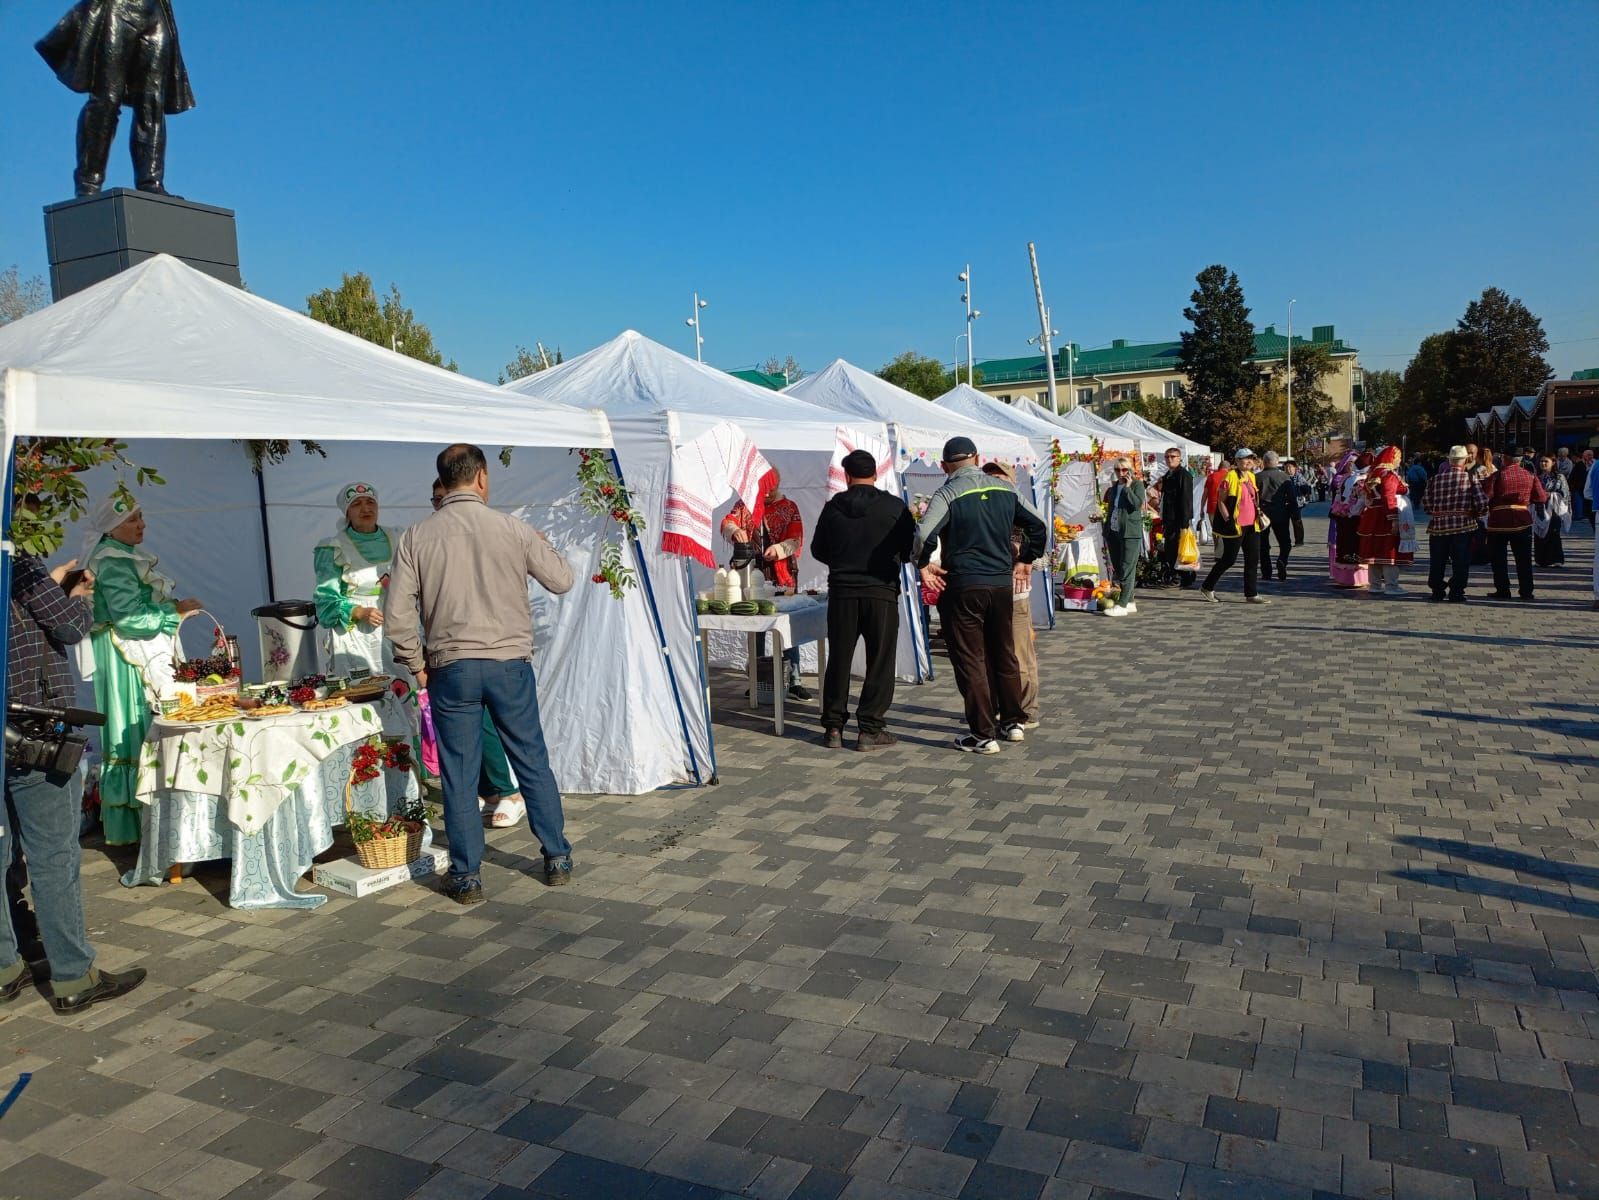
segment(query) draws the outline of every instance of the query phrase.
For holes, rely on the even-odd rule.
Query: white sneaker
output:
[[[1219,600],[1214,591],[1201,589],[1201,595],[1204,601],[1210,603],[1219,603]]]
[[[1135,614],[1137,611],[1136,602],[1131,602],[1123,606],[1123,611],[1128,614]]]
[[[1112,617],[1119,617],[1128,615],[1129,610],[1119,605],[1115,605],[1105,611],[1105,615]]]
[[[955,739],[955,747],[960,751],[979,754],[998,754],[1000,747],[994,739],[980,739],[972,735],[965,735]]]
[[[1025,740],[1025,726],[1021,724],[1008,724],[1001,727],[1000,736],[1005,742],[1021,742]]]

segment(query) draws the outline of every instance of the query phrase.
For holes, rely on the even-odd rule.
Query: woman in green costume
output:
[[[103,832],[109,846],[138,843],[142,807],[135,797],[140,751],[157,701],[172,682],[177,630],[183,619],[203,606],[198,599],[174,600],[175,584],[156,570],[157,558],[143,547],[146,521],[136,502],[113,495],[100,503],[90,518],[97,540],[83,563],[95,580],[91,645],[93,660],[92,675],[97,705],[107,720],[101,733],[102,761],[100,789]]]

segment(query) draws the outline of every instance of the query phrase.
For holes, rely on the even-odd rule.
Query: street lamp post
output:
[[[964,271],[958,274],[958,281],[964,284],[965,288],[961,298],[965,305],[966,313],[966,330],[968,375],[966,381],[969,385],[973,383],[973,368],[972,323],[982,315],[980,311],[972,308],[971,297],[970,266],[968,262]]]
[[[1045,308],[1042,313],[1043,322],[1040,334],[1028,339],[1028,345],[1038,345],[1043,353],[1047,374],[1048,394],[1051,412],[1059,414],[1059,406],[1056,387],[1051,339],[1059,336],[1058,331],[1050,327],[1050,310]]]
[[[694,330],[696,355],[696,361],[703,363],[703,353],[702,310],[708,306],[708,301],[702,300],[695,291],[693,298],[690,318],[685,319],[685,324]]]
[[[1286,374],[1287,382],[1287,419],[1286,456],[1292,458],[1292,389],[1293,385],[1292,364],[1292,311],[1295,300],[1291,299],[1288,306]]]

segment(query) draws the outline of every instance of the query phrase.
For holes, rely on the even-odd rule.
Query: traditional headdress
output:
[[[87,519],[88,527],[82,549],[78,558],[80,566],[88,561],[89,556],[102,538],[141,511],[139,502],[114,492],[97,503],[90,512]]]
[[[1391,445],[1382,451],[1375,464],[1378,468],[1394,470],[1400,466],[1402,461],[1402,454],[1399,446]]]
[[[369,483],[357,481],[347,484],[338,491],[335,502],[338,510],[341,514],[346,513],[351,504],[358,499],[367,498],[377,502],[378,494],[374,486]]]

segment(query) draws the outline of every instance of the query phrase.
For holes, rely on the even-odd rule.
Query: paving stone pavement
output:
[[[129,998],[63,1021],[34,993],[0,1011],[0,1093],[23,1071],[33,1079],[0,1122],[0,1196],[292,1200],[330,1197],[855,1200],[1083,1200],[1354,1197],[1439,1200],[1599,1196],[1599,615],[1588,611],[1589,538],[1573,538],[1569,571],[1541,573],[1537,606],[1425,604],[1416,568],[1404,599],[1329,593],[1315,562],[1322,526],[1312,521],[1298,575],[1264,608],[1241,605],[1235,575],[1214,607],[1193,593],[1149,592],[1125,622],[1069,613],[1041,640],[1047,726],[990,759],[953,753],[957,709],[946,663],[935,685],[900,689],[896,749],[868,755],[820,750],[808,706],[784,738],[729,710],[719,730],[721,786],[568,802],[579,872],[570,888],[549,891],[530,875],[538,852],[526,830],[491,834],[487,905],[463,912],[420,885],[308,912],[234,912],[219,903],[220,866],[177,888],[123,890],[104,848],[86,850],[87,913],[105,966],[145,963],[152,979]]]

